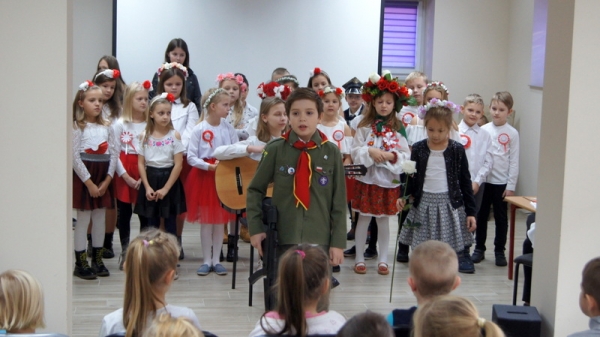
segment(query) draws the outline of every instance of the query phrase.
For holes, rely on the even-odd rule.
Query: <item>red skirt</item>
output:
[[[386,216],[391,216],[399,214],[396,205],[396,201],[400,195],[400,187],[392,188],[384,188],[376,185],[366,184],[356,179],[354,189],[354,195],[352,201],[352,209],[361,213],[361,215],[368,215],[377,217]]]
[[[222,208],[217,194],[215,182],[215,172],[202,170],[194,167],[188,175],[184,189],[186,192],[187,212],[186,219],[189,222],[194,222],[202,224],[208,224],[221,225],[235,219],[235,214],[229,212]]]
[[[353,198],[355,185],[355,179],[350,177],[345,177],[347,203],[351,203]]]
[[[80,210],[91,210],[103,208],[114,208],[114,193],[113,186],[111,183],[103,196],[96,198],[91,197],[88,189],[75,172],[73,170],[73,179],[72,183],[73,189],[73,208]],[[110,162],[106,161],[99,162],[97,161],[89,161],[83,160],[83,162],[91,176],[90,179],[98,186],[106,178]]]
[[[115,182],[116,194],[117,199],[122,202],[129,203],[135,203],[137,200],[138,190],[130,187],[125,181],[124,179],[115,174],[115,178],[112,180]],[[137,181],[140,178],[138,166],[138,154],[125,154],[125,152],[120,152],[120,159],[128,175]]]

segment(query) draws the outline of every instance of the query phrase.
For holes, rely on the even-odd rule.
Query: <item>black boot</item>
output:
[[[93,247],[92,249],[93,253],[92,260],[92,268],[96,275],[97,276],[103,277],[108,276],[111,274],[110,273],[103,263],[103,259],[102,255],[103,253],[103,248],[99,247]]]
[[[113,249],[112,241],[113,241],[114,232],[110,233],[105,233],[105,235],[103,247],[102,257],[106,259],[114,258],[115,256]]]
[[[180,248],[179,256],[179,260],[183,260],[184,258],[184,252],[182,246],[182,236],[177,236],[177,241]]]
[[[96,279],[96,276],[94,272],[90,267],[87,260],[87,255],[85,250],[81,251],[75,251],[75,267],[73,275],[82,279],[89,280]]]
[[[398,243],[398,251],[396,259],[398,262],[405,263],[409,262],[409,246],[401,243]]]
[[[228,262],[233,262],[234,260],[235,248],[234,235],[228,235],[227,253],[226,260]]]

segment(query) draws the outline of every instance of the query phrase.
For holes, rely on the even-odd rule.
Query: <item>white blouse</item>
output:
[[[98,151],[101,144],[106,142],[108,146],[105,152],[96,154],[110,154],[110,162],[107,174],[112,177],[114,174],[118,159],[119,152],[114,131],[110,126],[101,125],[96,123],[87,123],[83,130],[75,125],[73,131],[72,143],[73,159],[73,169],[80,179],[84,182],[88,180],[91,176],[81,158],[81,154],[87,150]]]
[[[233,125],[240,140],[244,140],[248,138],[250,134],[246,131],[248,123],[249,125],[250,120],[258,116],[258,110],[254,107],[247,103],[243,111],[242,116],[239,122],[235,126],[234,124],[235,118],[233,110],[233,106],[231,109],[226,119],[229,124]]]
[[[162,168],[168,168],[174,166],[174,155],[178,153],[184,152],[184,148],[180,140],[175,137],[175,130],[171,130],[165,137],[157,138],[150,136],[146,142],[141,148],[139,154],[140,155],[144,156],[145,162],[147,167]]]
[[[406,129],[408,144],[411,146],[417,142],[428,138],[427,131],[423,124],[423,120],[416,116],[415,117],[417,120],[417,125],[407,125]],[[461,139],[460,135],[458,131],[451,127],[450,134],[450,139],[454,140],[460,143]]]
[[[121,118],[119,118],[116,123],[112,124],[117,142],[120,146],[120,152],[124,152],[126,154],[137,154],[141,146],[140,141],[146,127],[146,121],[137,123],[131,122],[126,122]],[[118,176],[122,176],[126,171],[120,159],[119,159],[117,164],[116,171]]]
[[[178,131],[181,137],[181,141],[184,147],[184,154],[188,146],[191,133],[194,127],[197,123],[199,118],[199,114],[195,104],[191,102],[185,108],[180,99],[177,99],[172,105],[171,115],[171,119],[175,130]]]
[[[339,147],[341,154],[350,154],[350,150],[352,143],[353,137],[345,135],[345,127],[347,124],[345,119],[338,119],[337,124],[333,126],[326,126],[322,124],[318,124],[317,128],[326,135],[328,140]]]
[[[430,150],[430,154],[428,160],[426,169],[424,182],[423,189],[424,192],[433,193],[439,193],[448,192],[448,186],[447,179],[446,166],[444,157],[443,152],[446,150]]]
[[[476,183],[480,185],[485,182],[493,164],[493,151],[491,138],[488,132],[475,124],[470,128],[463,120],[459,125],[459,129],[462,143],[465,148],[465,152],[468,160],[470,173],[472,182]]]
[[[264,146],[267,144],[261,141],[255,136],[251,136],[247,139],[230,145],[223,145],[216,148],[213,154],[214,157],[219,160],[226,160],[243,157],[247,156],[256,161],[260,161],[262,157],[262,152],[258,153],[247,153],[247,146]],[[276,137],[271,137],[271,140],[278,138]]]
[[[188,150],[187,160],[190,165],[199,169],[208,170],[208,163],[203,160],[205,158],[213,158],[214,156],[215,149],[223,145],[230,145],[238,142],[238,137],[235,129],[225,119],[221,119],[219,126],[213,126],[205,120],[195,126],[191,134]]]

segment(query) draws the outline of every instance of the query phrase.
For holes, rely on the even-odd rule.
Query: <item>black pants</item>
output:
[[[164,226],[165,232],[166,232],[175,236],[177,235],[176,228],[176,221],[177,215],[171,215],[167,218],[164,218]],[[160,217],[156,217],[152,218],[148,218],[148,225],[155,228],[159,228],[160,226]]]
[[[491,204],[494,208],[494,217],[496,229],[494,243],[494,251],[498,253],[503,253],[505,249],[507,238],[508,223],[507,212],[507,203],[503,201],[503,194],[506,188],[506,185],[498,185],[485,183],[484,192],[480,209],[477,218],[476,241],[476,245],[475,249],[482,251],[486,251],[486,245],[488,220]]]
[[[126,247],[129,243],[130,239],[131,223],[131,219],[133,212],[133,205],[130,203],[123,202],[117,199],[118,219],[118,223],[117,221],[119,231],[120,239],[122,247]],[[140,223],[140,231],[148,227],[148,222],[146,218],[138,214],[138,216]]]
[[[532,268],[527,266],[523,266],[524,270],[524,287],[522,300],[525,302],[530,303],[531,287],[532,272]],[[534,251],[531,240],[527,236],[523,243],[523,254],[533,253]],[[535,213],[531,213],[528,217],[526,221],[527,231],[529,231],[531,224],[535,222]]]

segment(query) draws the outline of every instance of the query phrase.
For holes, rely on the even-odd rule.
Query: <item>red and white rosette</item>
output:
[[[508,134],[507,133],[503,133],[498,136],[498,141],[504,148],[505,153],[507,150],[507,146],[509,143],[510,142],[510,138]]]
[[[409,125],[412,120],[415,116],[414,114],[410,112],[406,112],[402,117],[402,119],[401,121],[405,127]]]
[[[472,140],[471,139],[468,135],[464,134],[460,134],[461,142],[465,149],[469,149],[472,144]]]
[[[128,154],[128,147],[131,146],[133,150],[137,152],[137,150],[133,144],[134,136],[130,131],[125,131],[121,133],[120,138],[121,142],[126,145],[125,148],[125,153]]]
[[[211,130],[207,130],[202,133],[202,139],[207,142],[208,142],[210,147],[212,148],[213,147],[212,142],[214,139],[214,135],[212,131]]]
[[[344,131],[340,130],[335,130],[332,136],[333,138],[337,143],[338,148],[341,150],[341,143],[345,136],[344,133]]]

